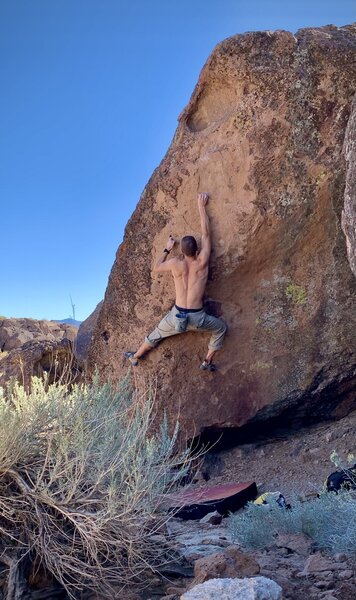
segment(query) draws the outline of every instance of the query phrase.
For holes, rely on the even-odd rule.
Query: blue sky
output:
[[[216,43],[232,34],[261,29],[286,29],[294,31],[302,27],[330,24],[342,25],[355,21],[355,0],[129,0],[0,0],[0,199],[1,205],[0,316],[64,319],[71,314],[70,295],[76,307],[76,318],[84,320],[104,295],[110,270],[126,224],[148,179],[165,154],[176,128],[177,117],[188,101],[203,65]]]

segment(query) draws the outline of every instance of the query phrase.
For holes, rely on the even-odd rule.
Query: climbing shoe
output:
[[[128,359],[132,366],[138,366],[139,362],[138,358],[135,358],[134,355],[136,353],[129,351],[125,352],[124,351],[124,356],[127,360]]]
[[[200,369],[212,372],[216,371],[216,367],[213,363],[209,362],[206,360],[205,359],[201,365],[200,364]]]

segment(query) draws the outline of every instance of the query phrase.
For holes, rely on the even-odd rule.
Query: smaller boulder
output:
[[[324,571],[334,570],[335,565],[334,561],[325,557],[319,552],[318,552],[310,556],[309,557],[306,562],[304,568],[302,572],[303,575],[309,575],[317,573]]]
[[[201,519],[200,518],[200,523],[204,523],[214,525],[220,525],[222,521],[223,516],[217,511],[212,511],[214,512],[209,513],[206,515]]]
[[[253,557],[241,551],[234,545],[228,547],[222,552],[215,553],[197,560],[194,566],[194,579],[190,587],[204,582],[213,578],[249,577],[256,575],[260,572],[260,566]]]
[[[293,552],[302,556],[309,556],[311,553],[312,540],[303,534],[302,533],[288,534],[290,533],[283,534],[279,533],[276,542],[277,547],[287,549],[287,551]]]
[[[31,387],[31,378],[34,376],[42,378],[45,374],[49,384],[60,380],[64,383],[74,383],[80,380],[80,371],[74,357],[72,349],[73,344],[68,339],[56,340],[58,341],[44,340],[40,341],[36,340],[30,341],[11,351],[0,361],[0,386],[5,387],[8,382],[12,379],[17,380],[28,392]]]
[[[265,577],[253,577],[255,578],[237,579],[212,579],[196,586],[181,596],[181,600],[274,600],[282,600],[282,588],[275,582]]]
[[[338,573],[338,578],[341,579],[349,579],[353,578],[354,572],[350,569],[346,569],[341,571]]]

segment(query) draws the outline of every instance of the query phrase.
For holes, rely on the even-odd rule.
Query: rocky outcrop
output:
[[[44,340],[41,341],[37,340],[27,342],[20,347],[11,351],[0,360],[0,386],[5,387],[10,380],[14,379],[24,386],[27,391],[30,387],[32,376],[42,377],[46,374],[49,384],[61,379],[65,383],[72,383],[79,380],[80,373],[74,357],[72,348],[73,344],[69,339],[63,339],[58,341]]]
[[[349,120],[345,138],[344,151],[347,169],[346,175],[345,198],[344,209],[342,215],[342,225],[347,241],[347,250],[350,267],[356,277],[356,95],[355,93],[351,115]]]
[[[9,351],[20,347],[24,344],[30,341],[42,341],[46,340],[53,341],[58,341],[66,338],[71,341],[75,340],[78,330],[75,326],[68,325],[46,320],[36,320],[28,318],[4,318],[0,320],[0,352]]]
[[[104,301],[100,301],[93,312],[86,320],[81,323],[77,334],[76,341],[74,346],[74,350],[76,358],[81,365],[85,365],[88,353],[88,350],[93,336],[93,332],[95,328],[103,302]]]
[[[175,571],[171,571],[166,574],[184,578],[177,582],[181,590],[180,595],[171,588],[171,582],[166,589],[166,594],[173,594],[179,597],[196,585],[212,577],[216,579],[236,577],[250,577],[256,573],[274,581],[282,588],[283,598],[316,600],[322,596],[322,590],[330,594],[330,599],[337,597],[350,599],[356,597],[355,567],[353,557],[340,552],[322,554],[316,550],[313,540],[301,533],[280,533],[268,541],[267,536],[268,528],[260,533],[266,545],[260,549],[254,548],[252,556],[231,545],[231,528],[228,524],[228,519],[223,519],[223,523],[217,526],[212,526],[194,521],[184,521],[174,518],[166,524],[169,545],[177,559],[177,565],[187,564],[188,568],[184,571],[176,567]],[[289,489],[305,492],[307,477],[295,487],[295,477],[290,475]],[[339,431],[340,422],[330,426]],[[194,563],[194,580],[189,568]],[[314,486],[318,486],[318,479],[314,480],[310,479]],[[274,442],[268,446],[270,451],[278,442]],[[163,535],[162,545],[167,543]],[[176,600],[171,597],[164,600]],[[291,456],[286,449],[286,456]]]
[[[167,340],[138,366],[145,376],[155,375],[159,404],[173,421],[179,412],[182,427],[189,437],[204,431],[235,427],[272,418],[317,418],[345,413],[355,401],[355,307],[352,300],[356,282],[348,264],[345,239],[341,226],[345,184],[345,163],[342,150],[354,92],[355,74],[356,26],[303,29],[294,35],[285,31],[249,33],[232,37],[218,45],[205,65],[187,108],[183,111],[172,145],[150,180],[129,223],[115,261],[89,352],[88,367],[92,373],[96,365],[103,378],[118,378],[128,371],[121,352],[136,348],[172,304],[175,289],[168,275],[151,275],[151,266],[164,247],[168,235],[199,234],[199,219],[195,199],[198,191],[208,191],[212,199],[208,207],[214,244],[205,306],[215,315],[224,317],[229,329],[225,347],[218,358],[218,373],[199,372],[198,366],[205,353],[207,335],[190,333]]]

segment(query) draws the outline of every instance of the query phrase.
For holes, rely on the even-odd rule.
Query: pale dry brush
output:
[[[80,384],[69,387],[60,383],[48,385],[45,380],[32,378],[30,393],[14,382],[6,393],[0,387],[0,560],[9,566],[13,559],[20,560],[26,553],[34,564],[39,564],[54,576],[72,597],[77,597],[84,588],[100,592],[102,597],[113,597],[118,589],[143,580],[146,572],[159,569],[167,555],[157,543],[153,534],[159,531],[168,516],[158,510],[188,469],[192,457],[188,450],[175,454],[178,426],[170,436],[165,419],[156,435],[151,432],[154,406],[154,390],[150,389],[138,393],[126,379],[117,385],[100,385],[96,378],[91,385]]]

